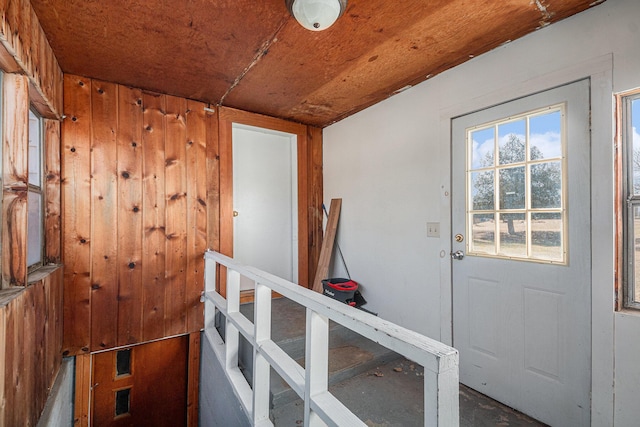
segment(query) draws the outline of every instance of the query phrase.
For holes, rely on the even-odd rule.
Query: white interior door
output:
[[[561,426],[585,426],[590,424],[591,340],[590,177],[589,83],[584,80],[454,119],[452,125],[452,172],[453,196],[452,215],[453,341],[460,354],[460,377],[462,383],[550,425]]]
[[[234,258],[243,264],[253,266],[290,281],[297,282],[298,273],[297,258],[297,139],[296,135],[279,132],[243,125],[234,124],[232,138],[234,226],[233,232]],[[254,283],[248,282],[240,284],[242,290],[251,289]]]

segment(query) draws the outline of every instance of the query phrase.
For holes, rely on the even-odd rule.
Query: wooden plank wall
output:
[[[219,169],[220,158],[229,159],[220,149],[218,140],[230,138],[230,125],[233,121],[270,128],[275,126],[299,135],[299,148],[300,284],[309,287],[314,276],[322,240],[322,133],[319,129],[222,107],[219,113],[224,126],[219,126],[216,112],[208,111],[202,103],[66,74],[64,81],[66,118],[62,128],[63,237],[65,273],[65,354],[82,354],[197,331],[203,327],[202,290],[203,252],[208,248],[220,249],[230,239],[231,224],[220,207],[221,199],[229,201],[232,171]]]
[[[3,72],[2,110],[2,241],[0,297],[0,426],[35,425],[40,415],[61,364],[63,328],[63,276],[61,266],[42,267],[28,283],[26,263],[27,244],[28,116],[30,106],[44,117],[44,153],[45,235],[44,262],[56,264],[61,261],[60,158],[60,120],[62,109],[62,73],[29,0],[0,0],[0,68]]]
[[[62,111],[62,87],[63,75],[49,43],[29,0],[0,0],[0,65],[6,72],[21,72],[26,75],[30,83],[29,91],[31,101],[42,115],[49,118],[60,118]]]
[[[204,250],[217,244],[217,196],[208,192],[217,189],[217,115],[205,111],[206,104],[71,75],[65,75],[65,119],[62,129],[63,256],[65,267],[65,354],[79,354],[148,341],[169,336],[199,331],[203,325],[203,307],[201,301]]]
[[[36,425],[60,366],[63,330],[62,311],[63,276],[62,269],[58,267],[42,280],[32,284],[7,298],[14,290],[1,291],[6,295],[0,295],[0,340],[3,344],[0,351],[0,426]]]
[[[28,126],[29,108],[28,81],[26,77],[18,74],[6,74],[3,79],[2,120],[4,134],[2,140],[2,179],[3,189],[2,212],[2,284],[0,288],[5,288],[9,286],[25,286],[27,281],[27,202],[28,180]]]

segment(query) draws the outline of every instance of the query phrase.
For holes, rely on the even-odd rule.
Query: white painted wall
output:
[[[450,250],[450,119],[454,117],[582,78],[592,77],[592,181],[591,185],[592,231],[592,426],[624,426],[639,425],[640,405],[636,404],[640,388],[640,313],[613,313],[614,244],[613,93],[640,87],[640,0],[608,0],[601,5],[487,53],[329,127],[324,130],[324,200],[341,197],[343,201],[338,238],[352,277],[361,284],[369,309],[379,312],[380,316],[447,343],[451,343],[451,262],[448,255]],[[441,238],[427,238],[426,222],[441,222]],[[345,275],[337,261],[333,276]]]

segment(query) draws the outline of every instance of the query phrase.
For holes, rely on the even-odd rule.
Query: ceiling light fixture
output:
[[[338,18],[344,13],[347,4],[347,0],[284,0],[289,10],[289,11],[304,28],[314,31],[321,31],[326,29],[333,25]]]

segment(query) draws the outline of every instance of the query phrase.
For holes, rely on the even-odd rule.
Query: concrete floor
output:
[[[330,387],[332,393],[370,427],[398,427],[423,426],[423,381],[422,368],[405,359],[397,360]],[[540,427],[544,425],[461,384],[460,389],[460,427],[523,426]],[[272,420],[277,427],[295,427],[303,424],[303,402],[298,399],[272,410]]]
[[[402,427],[423,425],[423,368],[378,345],[337,325],[332,323],[330,334],[329,368],[330,372],[330,392],[370,427]],[[545,425],[460,384],[460,427],[511,426],[541,426]],[[304,367],[304,331],[305,313],[303,307],[286,299],[279,299],[272,302],[272,338],[292,357]],[[303,402],[291,391],[283,380],[272,370],[272,388],[274,407],[272,411],[272,420],[277,427],[296,427],[303,424]],[[252,318],[252,304],[245,304],[241,310],[247,317]]]

